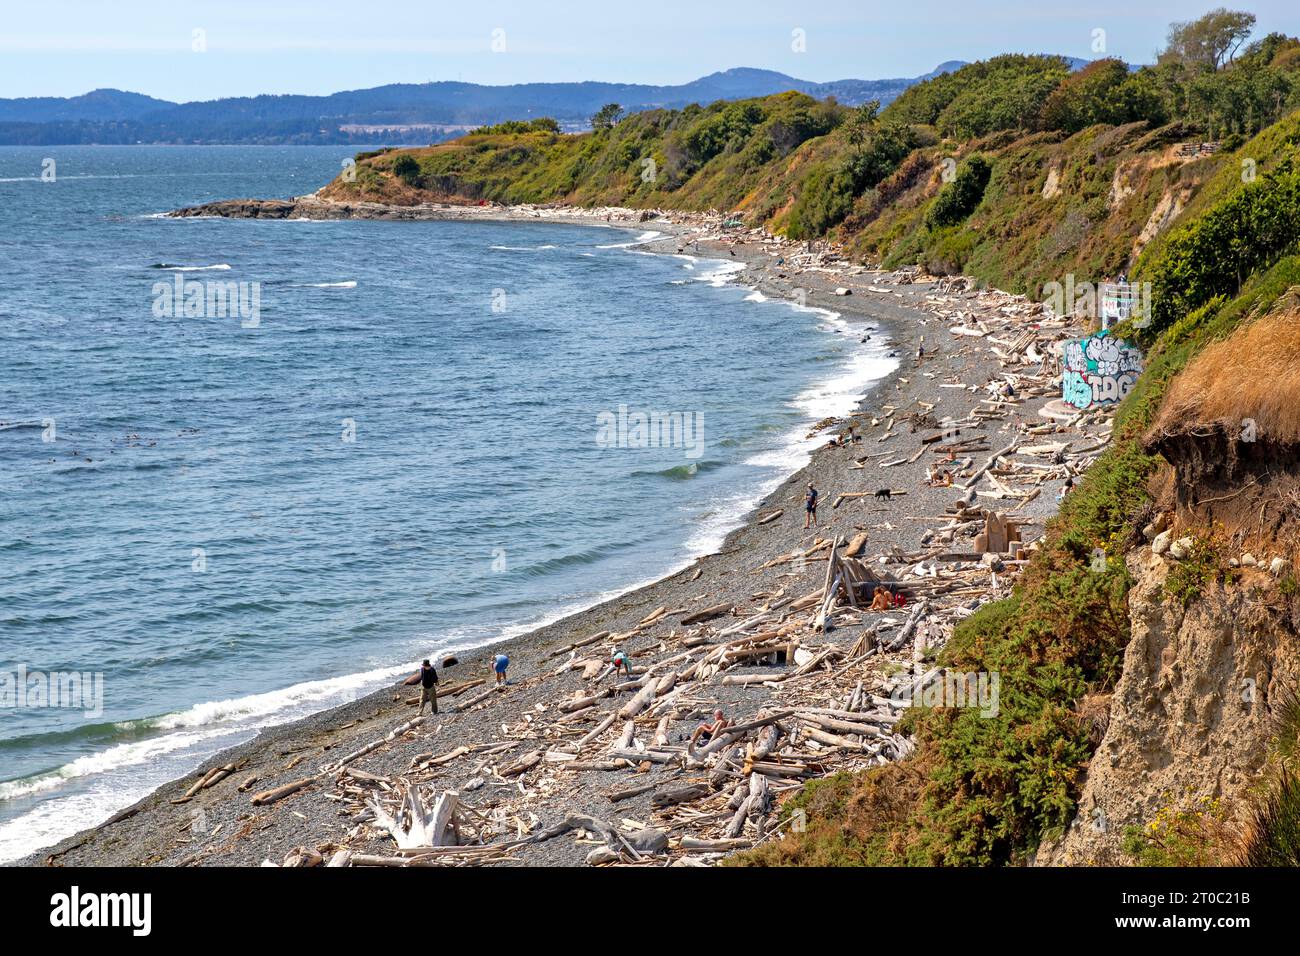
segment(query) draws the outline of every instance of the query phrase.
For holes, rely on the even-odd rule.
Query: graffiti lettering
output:
[[[1142,358],[1139,350],[1125,341],[1112,337],[1105,331],[1068,343],[1064,352],[1064,367],[1062,377],[1062,396],[1064,401],[1076,408],[1086,409],[1095,404],[1108,404],[1121,401],[1129,393],[1142,369]]]

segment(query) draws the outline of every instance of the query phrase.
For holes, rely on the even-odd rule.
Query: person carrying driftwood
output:
[[[706,744],[717,737],[729,724],[722,710],[718,709],[714,713],[714,719],[712,723],[701,724],[694,732],[690,740],[688,749],[692,749],[698,744]]]
[[[804,530],[816,524],[816,513],[819,495],[811,481],[807,486],[807,491],[805,497],[805,508],[806,514]]]
[[[419,713],[422,716],[426,704],[431,704],[431,714],[438,714],[437,693],[437,684],[439,679],[436,670],[427,658],[422,663],[420,672],[421,698]]]

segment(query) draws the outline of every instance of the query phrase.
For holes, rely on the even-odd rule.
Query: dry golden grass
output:
[[[1193,433],[1218,421],[1226,424],[1233,435],[1243,427],[1243,420],[1252,419],[1259,442],[1292,444],[1300,443],[1300,309],[1276,312],[1243,326],[1224,340],[1207,347],[1172,383],[1153,431],[1160,434]]]

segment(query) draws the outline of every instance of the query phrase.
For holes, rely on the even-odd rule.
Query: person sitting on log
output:
[[[701,724],[695,731],[690,740],[689,749],[693,749],[698,744],[706,744],[717,737],[729,724],[722,710],[718,709],[714,713],[714,719],[712,723]]]
[[[890,610],[892,604],[892,600],[887,589],[880,585],[877,585],[873,593],[873,601],[871,607],[871,611],[886,611]]]

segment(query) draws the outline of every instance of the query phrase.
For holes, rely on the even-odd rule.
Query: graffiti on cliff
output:
[[[1069,343],[1065,347],[1062,383],[1064,401],[1078,409],[1086,409],[1094,405],[1118,402],[1128,394],[1142,370],[1142,356],[1138,348],[1104,331]]]

